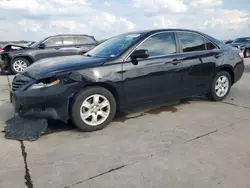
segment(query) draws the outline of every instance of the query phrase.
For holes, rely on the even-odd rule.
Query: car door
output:
[[[60,56],[61,54],[61,52],[59,50],[63,43],[62,38],[57,36],[55,37],[51,37],[42,42],[45,46],[45,47],[46,48],[37,50],[35,56],[34,54],[35,60],[40,60],[40,59],[53,57]]]
[[[178,32],[178,37],[180,45],[181,53],[180,59],[182,59],[183,67],[183,95],[189,96],[203,94],[208,88],[211,83],[213,75],[216,69],[217,65],[222,63],[223,59],[222,51],[215,45],[210,41],[201,35],[197,33],[189,32]]]
[[[136,50],[144,49],[148,50],[149,54],[148,58],[141,59],[137,59],[138,63],[137,65],[132,63],[130,57],[125,61],[123,65],[123,72],[124,88],[126,99],[128,105],[133,105],[139,102],[146,102],[156,100],[163,100],[167,99],[171,100],[172,98],[177,97],[182,87],[182,83],[181,74],[182,65],[180,61],[178,61],[179,56],[176,43],[175,34],[172,32],[159,32],[161,33],[154,34],[148,38],[137,47]]]
[[[62,37],[63,43],[59,50],[61,56],[63,56],[76,55],[78,51],[78,49],[76,43],[76,37],[74,36],[64,36]]]

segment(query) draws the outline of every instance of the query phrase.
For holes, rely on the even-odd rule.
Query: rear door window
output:
[[[74,36],[64,36],[63,39],[63,45],[75,45],[75,40]]]
[[[190,52],[201,51],[206,50],[206,47],[205,42],[203,37],[197,34],[193,33],[179,32],[178,34],[180,42],[180,44],[182,48],[183,52]]]
[[[81,45],[87,44],[91,44],[95,43],[95,41],[89,37],[85,36],[80,36],[76,37],[76,43],[79,44],[83,44]]]
[[[207,39],[205,39],[206,45],[207,50],[211,50],[218,49],[218,47],[216,46],[211,42]]]

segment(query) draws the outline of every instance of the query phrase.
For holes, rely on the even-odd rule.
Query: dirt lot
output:
[[[206,101],[193,101],[173,107],[157,109],[130,115],[126,117],[117,118],[112,124],[102,131],[91,133],[83,133],[76,130],[54,130],[49,134],[42,136],[37,142],[22,142],[5,140],[3,132],[0,136],[1,153],[0,158],[0,187],[5,188],[46,188],[65,188],[72,187],[77,188],[98,187],[140,187],[144,188],[151,187],[205,188],[209,187],[244,188],[250,187],[250,146],[250,115],[250,61],[249,58],[246,62],[246,69],[242,80],[233,87],[229,96],[225,101],[217,103]],[[0,81],[0,126],[3,131],[4,122],[14,114],[9,101],[8,83],[11,82],[11,77],[1,76]]]

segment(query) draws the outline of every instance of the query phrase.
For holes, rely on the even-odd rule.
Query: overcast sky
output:
[[[100,0],[0,0],[0,40],[38,40],[49,35],[68,33],[91,34],[97,39],[104,39],[117,34],[133,30],[138,30],[160,28],[187,28],[201,31],[211,35],[219,39],[228,39],[237,37],[250,35],[250,0],[108,0],[104,1]]]

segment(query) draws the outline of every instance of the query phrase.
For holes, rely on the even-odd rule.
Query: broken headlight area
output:
[[[57,85],[60,83],[60,80],[56,78],[52,78],[54,77],[50,78],[43,79],[39,81],[38,81],[27,88],[28,92],[30,90],[45,88],[46,88]]]

